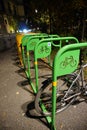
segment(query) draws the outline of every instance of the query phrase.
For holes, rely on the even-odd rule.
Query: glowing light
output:
[[[39,10],[35,9],[35,13],[39,12],[37,11]]]
[[[27,29],[23,29],[23,32],[26,33],[29,31]]]

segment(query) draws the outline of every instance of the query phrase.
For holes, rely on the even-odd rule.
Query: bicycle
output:
[[[79,98],[83,98],[83,100],[87,100],[84,98],[87,98],[87,86],[84,76],[84,71],[87,67],[87,64],[83,64],[85,65],[80,65],[78,69],[74,72],[71,74],[65,75],[58,78],[58,82],[59,86],[57,86],[56,101],[56,114],[57,114],[65,110],[66,109],[72,104]],[[52,98],[52,80],[53,79],[49,78],[48,79],[44,81],[42,87],[41,87],[36,95],[35,100],[35,108],[38,113],[44,116],[46,116],[51,115],[52,109],[52,100],[51,102]],[[46,110],[44,113],[41,108],[41,104],[43,104],[46,109]]]

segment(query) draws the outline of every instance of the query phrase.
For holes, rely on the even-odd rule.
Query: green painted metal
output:
[[[41,38],[48,37],[48,34],[39,33],[37,34],[28,34],[23,36],[22,41],[22,54],[24,67],[27,78],[28,78],[34,92],[35,94],[36,92],[36,90],[34,85],[31,81],[30,74],[30,59],[29,52],[30,50],[34,50],[34,45],[35,47],[34,43],[36,43],[38,39],[39,41]],[[28,46],[29,44],[29,48]]]
[[[26,51],[28,41],[30,41],[28,39],[33,36],[43,36],[48,34],[37,33],[35,34],[31,33],[33,34],[27,34],[22,37],[22,58],[25,71],[27,67],[26,64],[27,66],[27,49]],[[32,44],[33,44],[33,43],[32,42]]]
[[[44,43],[38,44],[36,52],[36,57],[39,58],[44,58],[48,56],[49,54],[50,56],[51,51],[51,47],[52,43],[50,42],[45,42],[44,40]]]
[[[71,54],[70,56],[70,52],[67,52],[61,55],[58,60],[55,60],[59,62],[58,63],[54,64],[58,66],[56,67],[55,65],[56,70],[56,75],[58,75],[58,74],[62,76],[63,75],[65,75],[69,73],[73,72],[73,70],[75,70],[77,68],[79,59],[78,60],[79,56],[79,50],[72,51],[71,49]]]
[[[35,86],[31,80],[30,79],[30,84],[34,93],[36,94],[37,92],[36,88],[35,87]]]
[[[39,40],[43,38],[48,37],[46,34],[45,36],[43,35],[39,36],[33,36],[28,39],[26,48],[27,56],[27,70],[25,71],[28,71],[28,79],[29,77],[31,81],[30,70],[30,60],[29,51],[34,51],[35,44],[36,45],[39,41]]]
[[[43,34],[39,35],[35,36],[37,35],[31,36],[27,39],[27,43],[26,47],[27,51],[27,54],[30,52],[28,51],[34,51],[34,48],[37,43],[42,39],[49,38],[50,36],[46,34],[41,35]],[[29,60],[30,61],[29,55],[27,55],[27,63],[28,63],[27,67],[28,65],[29,76],[27,77],[30,77],[30,66],[29,68],[30,64]],[[53,36],[58,37],[58,35],[54,35],[51,37],[55,37]],[[46,49],[46,48],[45,47],[45,49]]]
[[[27,58],[26,55],[27,50],[26,52],[27,41],[30,37],[36,35],[34,34],[27,34],[23,36],[21,41],[22,45],[22,58],[25,71],[26,69],[26,63],[27,65],[26,60]]]
[[[29,78],[30,78],[30,64],[29,51],[32,50],[34,51],[34,55],[35,69],[36,85],[35,87],[31,80],[30,81],[30,83],[33,89],[34,93],[37,93],[38,89],[38,64],[37,62],[38,58],[43,58],[48,56],[49,54],[50,56],[51,51],[51,47],[52,45],[56,47],[60,47],[61,48],[58,52],[56,56],[55,57],[53,65],[53,70],[52,68],[53,74],[52,72],[53,82],[55,82],[57,81],[57,77],[61,75],[64,75],[72,72],[77,68],[79,60],[79,54],[80,52],[79,47],[80,49],[83,45],[80,45],[78,39],[77,39],[74,37],[56,37],[54,36],[50,38],[48,36],[44,37],[43,35],[43,37],[39,36],[33,36],[29,37],[26,43],[27,43],[27,55],[28,67],[28,71],[26,71],[28,79]],[[49,124],[51,124],[51,130],[56,130],[55,123],[55,118],[56,114],[55,116],[56,104],[56,86],[52,86],[52,117],[47,116],[46,118]],[[62,41],[65,40],[73,40],[74,44],[75,43],[77,44],[66,45],[66,46],[62,48],[61,49],[62,46]],[[41,107],[44,112],[47,110],[45,108],[42,103]],[[53,43],[55,42],[53,41],[58,41],[58,45]],[[86,42],[84,45],[84,46],[87,46]]]
[[[26,67],[25,68],[26,64],[26,50],[27,52],[26,48],[27,44],[29,38],[33,36],[37,36],[42,35],[40,36],[46,35],[48,34],[42,33],[31,33],[29,34],[25,34],[22,38],[21,43],[22,41],[22,56],[24,67],[25,69]]]
[[[53,84],[52,87],[52,128],[55,127],[56,109],[56,91],[57,83],[56,85],[57,79],[59,76],[69,74],[73,72],[77,69],[79,61],[80,55],[80,49],[83,47],[87,47],[87,43],[79,43],[75,44],[67,45],[60,49],[54,59],[52,73]],[[68,61],[66,65],[65,61],[66,57],[70,57],[69,58],[72,56],[74,58],[73,63],[77,63],[72,65],[74,65],[73,67],[70,62],[68,65]],[[63,60],[63,66],[62,71],[61,68],[61,64]],[[61,69],[62,72],[60,72]]]
[[[52,121],[50,116],[46,116],[47,121],[50,125]],[[44,105],[42,103],[41,105],[41,109],[45,112],[47,112],[47,111]]]
[[[29,53],[30,51],[34,51],[34,46],[35,48],[36,42],[37,44],[39,40],[43,38],[48,37],[49,36],[45,34],[46,35],[39,35],[35,36],[37,35],[33,36],[32,36],[28,38],[26,47],[27,59],[26,65],[27,67],[25,72],[27,73],[27,76],[30,82],[32,88],[34,92],[35,94],[36,92],[37,91],[35,86],[31,80],[30,66],[30,57]]]
[[[79,43],[79,41],[74,37],[61,37],[59,38],[54,38],[44,39],[40,41],[40,42],[36,44],[35,48],[35,52],[34,57],[36,58],[34,58],[36,63],[37,63],[37,59],[39,58],[43,58],[43,57],[47,56],[47,52],[45,48],[47,48],[47,50],[49,50],[48,56],[50,54],[51,50],[51,46],[54,45],[55,46],[53,43],[53,41],[59,41],[61,42],[57,42],[60,43],[60,45],[57,46],[61,48],[61,44],[63,42],[60,41],[64,40],[71,40],[71,38],[74,42]],[[52,87],[53,91],[52,89],[52,97],[54,97],[52,100],[52,106],[53,108],[52,112],[52,116],[51,120],[52,118],[51,123],[51,130],[56,130],[55,125],[55,113],[54,115],[56,108],[56,103],[55,105],[56,101],[56,88],[54,87]],[[36,83],[36,91],[38,91],[38,64],[35,65],[35,69]],[[42,106],[44,105],[42,103],[41,107],[44,112],[46,111],[44,106],[43,108]],[[50,118],[50,117],[47,119],[47,120],[49,124]],[[50,49],[48,49],[49,46]],[[48,47],[45,47],[46,46]],[[40,53],[41,52],[43,53]]]
[[[33,51],[36,44],[37,42],[38,44],[38,41],[45,38],[54,37],[60,37],[57,35],[49,35],[44,33],[40,33],[38,34],[28,34],[23,36],[22,41],[22,54],[24,67],[26,75],[29,80],[31,80],[30,73],[30,60],[29,51],[33,50],[31,51]],[[48,61],[50,64],[50,58],[49,56],[49,61]],[[36,94],[35,90],[36,89],[33,89],[34,91]],[[31,84],[32,87],[33,88],[35,88],[33,86],[35,85],[32,86]],[[31,81],[29,82],[31,83]]]
[[[60,48],[61,48],[61,45],[62,41],[67,40],[72,40],[77,43],[79,43],[79,41],[74,37],[60,37],[56,38],[48,38],[41,40],[39,40],[41,41],[36,44],[34,52],[35,52],[34,55],[35,64],[36,63],[37,63],[38,58],[43,58],[49,56],[51,52],[51,46],[54,45],[55,47],[55,44],[52,42],[58,41],[58,45],[56,43],[56,48],[58,46]],[[35,65],[35,73],[36,85],[36,89],[38,92],[38,64],[36,64]]]
[[[28,38],[27,43],[27,60],[28,66],[27,64],[28,68],[27,70],[28,74],[27,77],[28,75],[28,79],[29,77],[31,81],[30,70],[30,58],[28,54],[30,50],[31,52],[31,50],[34,51],[34,49],[37,43],[42,39],[46,39],[50,37],[60,37],[58,35],[54,35],[50,36],[52,35],[45,35],[47,34],[44,35],[32,36]],[[50,43],[46,43],[45,46],[41,45],[39,47],[41,48],[37,51],[39,51],[37,54],[37,56],[41,56],[38,58],[43,58],[49,56],[51,52],[50,45],[51,47],[51,43],[49,42]],[[36,62],[35,65],[35,76],[38,77],[38,72],[37,74],[38,68]],[[38,91],[38,80],[36,77],[36,91]]]
[[[34,48],[37,42],[38,43],[40,40],[50,38],[55,38],[60,37],[58,35],[54,35],[42,34],[44,35],[39,35],[30,37],[27,42],[27,50],[29,51],[30,50],[34,50]]]
[[[38,93],[38,64],[37,64],[37,60],[38,58],[44,58],[50,55],[51,52],[51,46],[52,45],[50,41],[49,42],[45,42],[44,40],[46,39],[42,40],[40,42],[36,44],[36,46],[35,46],[35,51],[34,52],[36,52],[34,53],[34,61],[36,63],[35,65],[35,79],[36,79],[36,89]],[[44,42],[43,41],[44,41]]]

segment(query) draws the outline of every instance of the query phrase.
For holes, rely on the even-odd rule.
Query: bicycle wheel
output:
[[[62,112],[64,110],[71,105],[74,101],[76,97],[76,95],[75,94],[79,92],[79,82],[77,79],[74,84],[74,80],[76,79],[76,75],[72,74],[62,77],[58,78],[58,83],[59,85],[57,87],[56,102],[56,113]],[[43,85],[39,90],[36,96],[35,101],[35,108],[38,113],[45,116],[50,115],[51,115],[52,109],[52,80],[46,80],[46,81]],[[41,104],[43,104],[46,110],[44,113],[41,108]]]

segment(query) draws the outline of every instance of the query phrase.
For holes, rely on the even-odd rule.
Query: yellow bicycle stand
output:
[[[21,40],[24,35],[23,33],[17,33],[16,36],[17,47],[18,55],[21,67],[22,66],[23,66],[22,58],[21,51]]]

